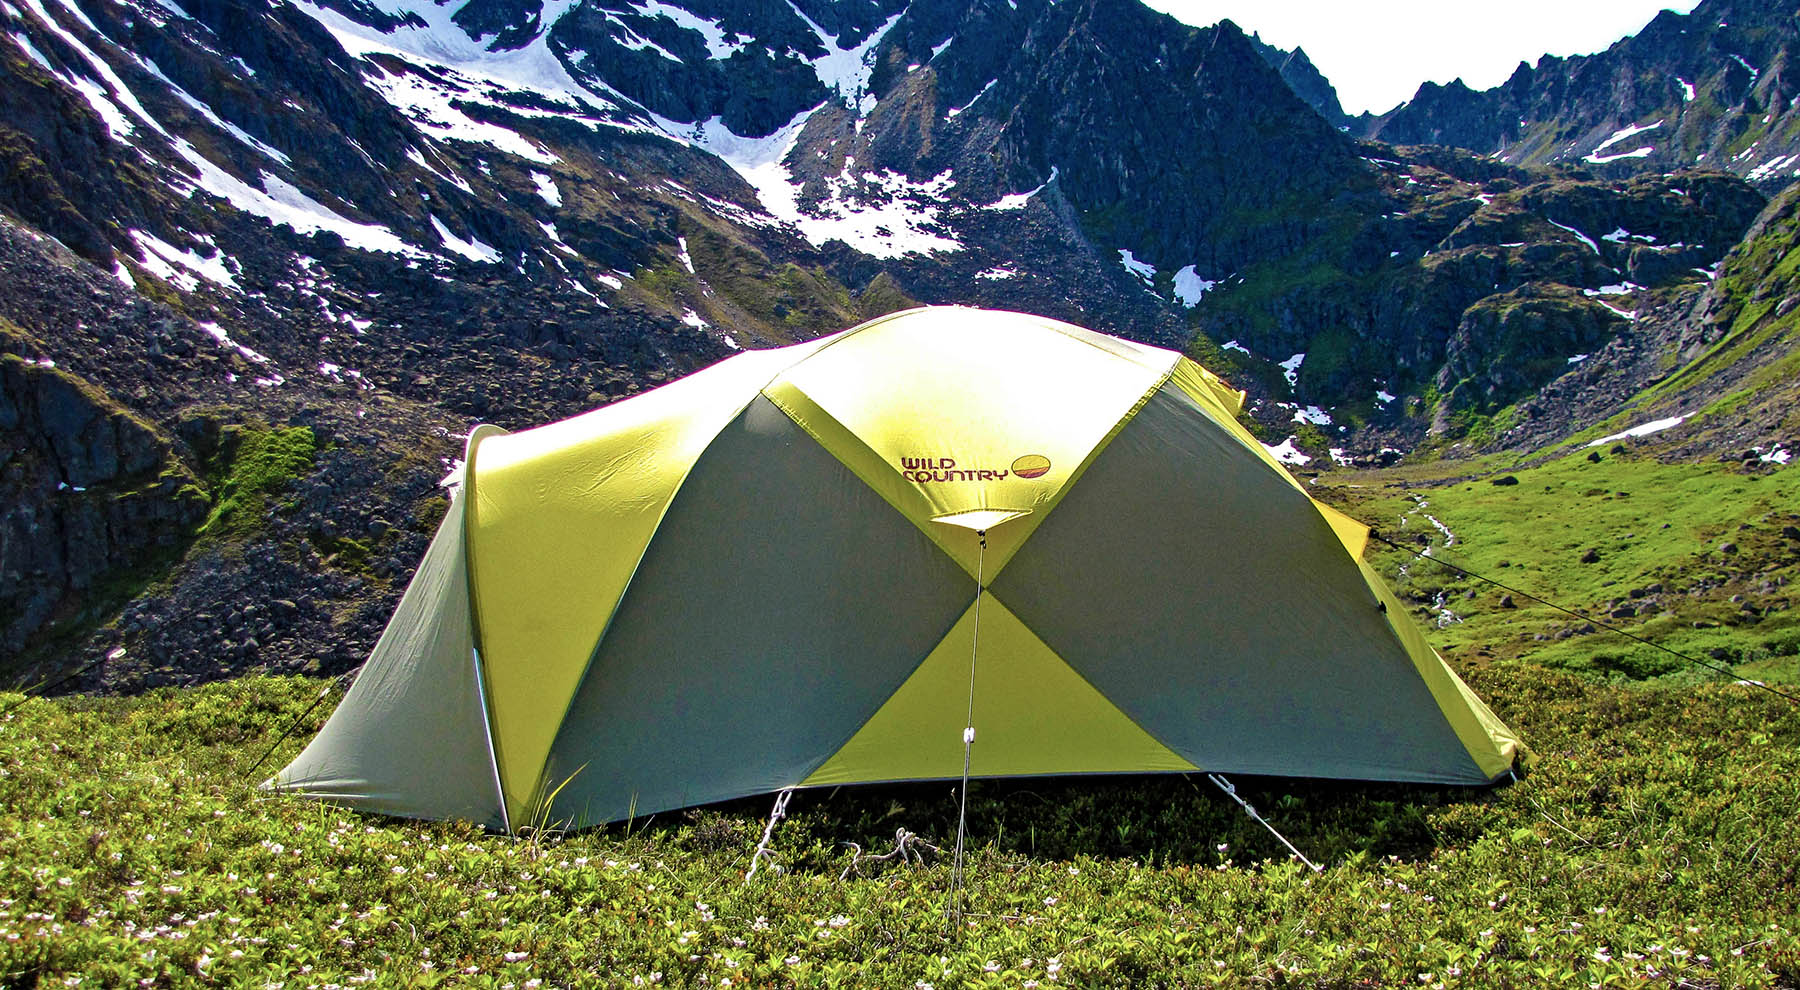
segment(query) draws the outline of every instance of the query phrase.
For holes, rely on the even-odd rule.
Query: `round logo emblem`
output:
[[[1010,466],[1011,472],[1018,477],[1026,479],[1032,479],[1040,477],[1049,471],[1051,463],[1047,457],[1037,454],[1029,454],[1017,458]]]

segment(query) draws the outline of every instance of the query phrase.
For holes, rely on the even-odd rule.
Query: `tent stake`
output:
[[[1322,872],[1323,868],[1312,862],[1258,813],[1254,808],[1237,793],[1234,786],[1226,779],[1217,773],[1207,773],[1208,778],[1244,809],[1247,814],[1265,828],[1288,848],[1292,855],[1315,872]]]
[[[751,865],[745,876],[745,882],[747,886],[757,871],[761,861],[765,857],[773,861],[774,855],[770,847],[774,830],[778,822],[786,817],[787,806],[794,792],[794,787],[788,787],[778,793],[770,816],[761,839],[753,854]]]

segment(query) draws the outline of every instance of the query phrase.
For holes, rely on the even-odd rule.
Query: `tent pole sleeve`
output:
[[[472,429],[465,445],[463,469],[463,542],[465,589],[469,604],[470,638],[477,690],[483,712],[483,723],[503,829],[510,835],[513,831],[510,810],[507,806],[505,787],[501,774],[497,735],[494,730],[492,705],[488,690],[478,604],[475,592],[475,505],[477,500],[475,467],[479,444],[490,436],[504,435],[507,431],[495,426],[480,423]]]

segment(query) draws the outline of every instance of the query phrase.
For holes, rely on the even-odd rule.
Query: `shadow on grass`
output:
[[[1200,773],[1026,778],[971,782],[967,845],[1050,861],[1086,857],[1138,860],[1147,864],[1200,865],[1288,858],[1282,845]],[[1497,820],[1498,788],[1463,788],[1243,776],[1231,778],[1242,796],[1311,859],[1323,865],[1377,857],[1423,858],[1440,845],[1469,843]],[[847,863],[849,841],[871,854],[891,851],[901,827],[949,853],[957,828],[957,780],[812,789],[796,792],[775,839],[788,869],[836,873]],[[761,796],[659,814],[590,831],[611,836],[634,835],[703,852],[753,849],[769,814],[772,798]]]

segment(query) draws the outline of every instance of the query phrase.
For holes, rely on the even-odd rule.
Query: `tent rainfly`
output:
[[[1244,396],[1181,355],[1036,316],[961,308],[922,308],[803,344],[739,354],[679,381],[584,415],[513,435],[485,425],[471,433],[456,495],[422,563],[362,672],[312,744],[265,786],[396,816],[465,819],[505,831],[544,819],[576,827],[785,788],[961,777],[966,719],[979,729],[969,768],[974,777],[1197,771],[1482,785],[1508,772],[1523,745],[1440,659],[1362,556],[1368,529],[1311,498],[1236,421]]]

